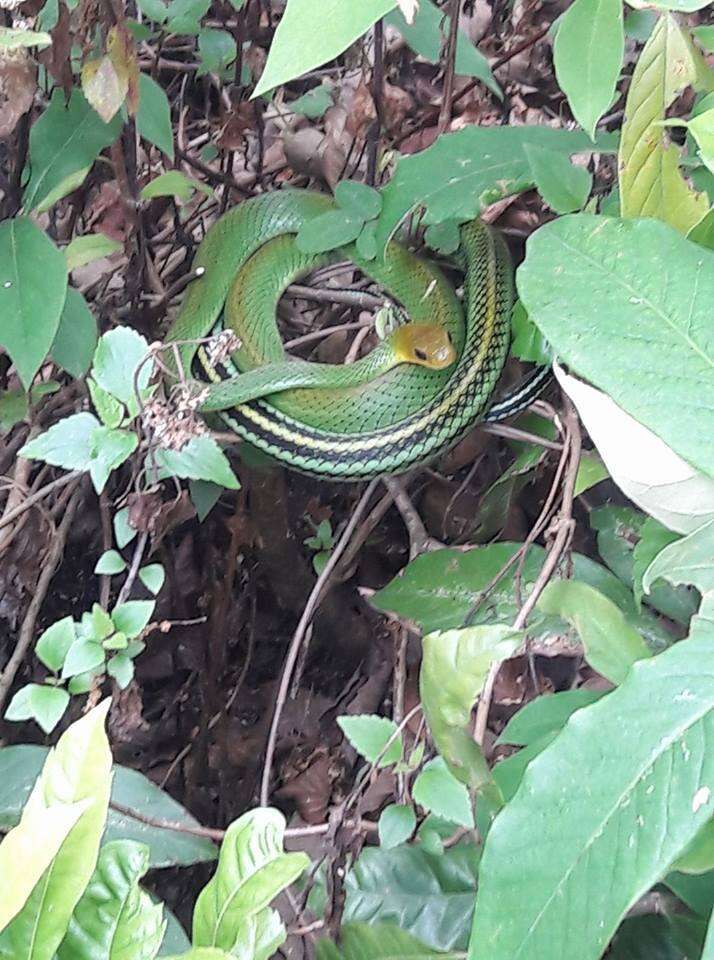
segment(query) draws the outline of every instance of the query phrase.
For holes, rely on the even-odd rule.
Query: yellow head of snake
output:
[[[400,327],[391,334],[390,338],[397,362],[417,364],[432,369],[439,370],[450,366],[456,359],[456,352],[448,332],[445,328],[436,324],[409,323]]]

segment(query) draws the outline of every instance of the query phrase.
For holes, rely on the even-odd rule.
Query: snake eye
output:
[[[414,353],[415,357],[422,362],[426,362],[427,358],[427,352],[419,348],[415,348]]]

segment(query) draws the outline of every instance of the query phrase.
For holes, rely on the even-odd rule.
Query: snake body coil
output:
[[[334,207],[329,197],[309,191],[287,190],[256,197],[235,207],[213,225],[200,245],[194,264],[206,272],[191,285],[168,339],[177,342],[184,373],[210,382],[203,411],[216,410],[237,435],[287,465],[302,472],[340,480],[366,479],[379,475],[401,473],[440,454],[457,442],[485,413],[506,359],[513,295],[512,269],[505,245],[492,230],[476,219],[461,227],[458,260],[464,272],[463,312],[445,276],[433,265],[418,258],[394,241],[388,245],[384,260],[364,261],[352,244],[327,257],[301,254],[293,240],[302,223]],[[456,360],[445,369],[431,369],[405,354],[394,357],[395,343],[383,343],[357,364],[336,367],[286,360],[275,321],[276,303],[287,285],[328,259],[348,259],[381,284],[406,311],[413,325],[435,324],[447,332]],[[222,317],[223,326],[233,329],[244,344],[225,365],[211,359],[210,351],[185,342],[209,336]]]

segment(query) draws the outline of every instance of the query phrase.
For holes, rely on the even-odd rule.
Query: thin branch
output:
[[[445,59],[444,85],[441,105],[437,127],[438,135],[443,134],[449,127],[451,120],[455,66],[459,20],[460,0],[452,0],[449,14],[450,18],[449,33],[447,41]]]
[[[270,780],[279,724],[290,687],[292,676],[306,632],[329,580],[364,512],[379,481],[375,479],[368,484],[347,525],[314,585],[290,644],[284,665],[269,734],[261,784],[260,798],[262,806],[267,806],[269,797]]]

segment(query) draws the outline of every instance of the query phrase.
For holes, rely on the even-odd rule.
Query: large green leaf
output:
[[[440,950],[465,949],[473,912],[479,860],[479,848],[470,843],[462,843],[437,855],[427,853],[421,846],[402,846],[392,850],[368,849],[362,853],[346,880],[347,897],[345,911],[345,921],[363,921],[367,923],[392,923],[432,947]]]
[[[430,0],[419,0],[419,5],[412,24],[408,24],[401,9],[392,10],[385,18],[385,22],[399,31],[408,45],[419,55],[434,64],[439,63],[444,39],[449,34],[450,18]],[[501,89],[493,76],[487,59],[473,44],[466,33],[459,29],[457,35],[455,62],[455,72],[460,75],[471,76],[479,79],[498,96],[502,96]]]
[[[423,640],[423,656],[419,681],[422,707],[433,739],[439,752],[455,777],[474,789],[482,787],[489,777],[483,754],[473,738],[471,727],[471,714],[473,706],[482,689],[491,665],[512,656],[523,638],[522,632],[503,625],[490,625],[429,633]]]
[[[26,217],[7,220],[0,227],[0,343],[8,352],[26,389],[30,387],[33,378],[53,343],[59,324],[67,291],[67,269],[64,257],[42,230]],[[43,269],[37,270],[40,262]]]
[[[51,356],[56,363],[76,378],[82,377],[88,371],[97,343],[97,324],[82,294],[70,286],[67,292],[57,331],[51,347]]]
[[[693,584],[704,594],[714,591],[714,521],[711,521],[691,534],[665,547],[654,559],[645,572],[642,583],[645,590],[649,590],[653,582],[661,577],[674,584]]]
[[[57,953],[56,960],[153,960],[162,942],[165,925],[160,904],[154,904],[148,894],[139,887],[139,881],[149,867],[149,850],[143,845],[124,840],[109,843],[102,847],[94,873],[75,910],[67,932]]]
[[[630,415],[650,429],[682,457],[703,472],[714,476],[714,407],[702,398],[714,396],[714,341],[711,336],[710,304],[714,301],[714,254],[684,239],[667,225],[650,220],[630,221],[581,214],[561,218],[542,227],[528,240],[526,260],[517,273],[518,290],[529,315],[568,366],[605,392]],[[593,324],[593,305],[597,307],[598,322]]]
[[[86,802],[71,804],[58,803],[47,807],[36,807],[25,811],[20,824],[9,831],[0,845],[0,930],[4,929],[25,904],[37,882],[54,859],[69,833],[87,806]],[[22,870],[17,869],[18,864],[22,864]]]
[[[588,663],[603,676],[616,684],[622,683],[634,662],[651,656],[651,651],[638,631],[629,624],[621,610],[609,599],[589,585],[573,580],[551,580],[539,599],[538,606],[544,612],[561,616],[573,625],[582,641]]]
[[[138,134],[159,148],[172,162],[174,157],[173,135],[169,102],[165,92],[161,86],[147,74],[141,73],[139,80],[139,107],[136,119]]]
[[[108,814],[105,841],[127,839],[146,844],[150,851],[150,866],[154,868],[186,865],[215,859],[217,847],[207,838],[195,836],[188,832],[157,827],[131,815],[131,811],[149,819],[175,824],[188,830],[198,828],[199,824],[183,807],[138,771],[119,766],[114,766],[111,800],[127,812],[121,812],[110,807]],[[40,773],[48,752],[46,748],[32,745],[17,745],[0,749],[0,828],[10,828],[16,824],[35,780]]]
[[[497,743],[527,746],[546,736],[558,733],[573,713],[596,702],[604,696],[604,691],[580,688],[539,696],[524,706],[510,719],[498,738]]]
[[[252,96],[257,96],[312,70],[337,57],[380,18],[396,5],[396,0],[362,0],[358,3],[345,4],[342,0],[323,0],[318,5],[311,0],[288,0],[287,6],[275,32],[265,68]]]
[[[668,108],[684,85],[696,83],[701,69],[701,58],[694,48],[690,38],[671,15],[667,14],[659,19],[637,62],[633,75],[626,103],[619,157],[619,178],[622,215],[628,217],[654,217],[664,220],[684,234],[706,215],[710,206],[705,195],[695,193],[684,179],[678,167],[679,148],[665,143],[666,132],[662,124]]]
[[[109,799],[111,775],[111,755],[103,724],[111,701],[107,700],[70,726],[47,757],[43,770],[27,802],[28,811],[50,808],[58,802],[72,805],[86,800],[87,806],[65,840],[55,858],[38,883],[21,911],[0,935],[0,957],[10,960],[51,960],[66,930],[75,906],[91,877],[96,862]],[[17,869],[22,870],[24,865],[18,864]]]
[[[711,815],[714,783],[714,754],[707,748],[714,733],[714,665],[711,657],[714,623],[707,628],[655,658],[636,663],[620,688],[586,710],[575,713],[556,740],[530,764],[517,794],[493,824],[484,852],[469,955],[474,960],[572,960],[598,960],[628,908],[659,879]]]
[[[449,220],[465,221],[478,215],[485,206],[503,197],[530,189],[535,182],[526,147],[533,146],[557,151],[566,155],[596,150],[611,151],[616,148],[616,140],[610,135],[599,137],[595,147],[585,133],[554,129],[543,126],[469,126],[457,132],[441,136],[432,146],[415,155],[400,158],[394,175],[383,191],[384,201],[377,228],[378,248],[383,249],[389,239],[409,213],[420,206],[425,208],[424,223],[436,224]]]
[[[613,102],[616,84],[619,77],[624,49],[623,6],[621,0],[575,0],[562,17],[554,43],[554,65],[559,85],[568,98],[573,115],[592,138],[598,121]]]
[[[195,946],[216,947],[231,951],[245,925],[255,919],[283,889],[297,879],[310,862],[304,853],[283,853],[284,817],[278,811],[270,808],[256,808],[243,815],[229,827],[222,844],[216,873],[198,897],[193,916],[193,942]]]
[[[48,107],[39,119],[31,126],[29,165],[30,179],[23,196],[24,206],[29,210],[35,209],[63,183],[67,183],[67,189],[53,199],[57,200],[80,184],[72,181],[73,175],[84,171],[82,179],[102,149],[111,144],[118,134],[123,122],[118,114],[109,124],[105,124],[78,89],[74,89],[66,106],[62,87],[55,87]]]
[[[438,958],[445,960],[456,960],[457,955],[437,952],[397,927],[383,923],[372,925],[354,922],[343,925],[340,931],[340,950],[326,940],[319,941],[317,945],[317,960],[366,960],[424,960]]]
[[[501,542],[473,548],[469,550],[445,549],[424,554],[409,564],[401,574],[371,598],[371,603],[380,610],[393,612],[419,623],[425,632],[461,627],[469,614],[473,625],[512,623],[518,611],[514,585],[514,564],[485,598],[483,592],[519,548],[520,544]],[[672,639],[649,613],[638,614],[631,591],[601,565],[580,554],[572,554],[573,577],[594,587],[611,600],[622,610],[630,624],[640,630],[654,649],[665,647]],[[537,639],[564,632],[564,621],[536,610],[528,620],[529,635]],[[538,575],[545,556],[543,548],[535,546],[529,549],[522,570],[522,590],[527,593]]]

